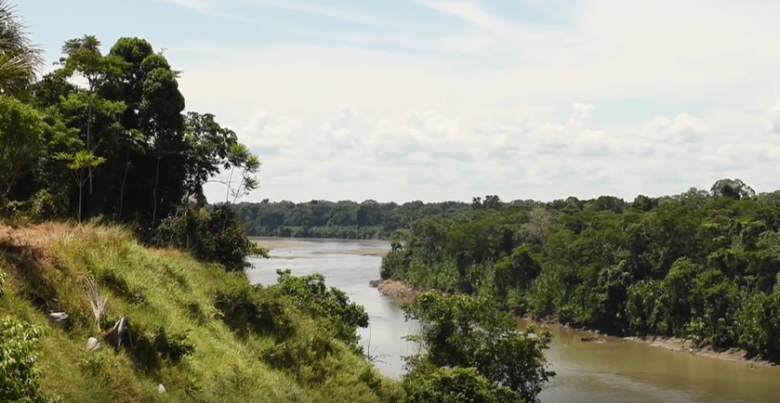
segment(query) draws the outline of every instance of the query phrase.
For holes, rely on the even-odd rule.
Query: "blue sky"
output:
[[[260,179],[263,187],[247,199],[293,199],[467,200],[476,194],[495,193],[504,198],[590,197],[605,193],[626,197],[684,191],[690,186],[707,187],[720,177],[739,177],[761,191],[780,187],[766,172],[780,154],[780,55],[769,46],[780,31],[772,16],[780,15],[780,1],[770,0],[543,0],[220,0],[53,1],[26,0],[18,6],[51,60],[56,60],[62,41],[89,33],[99,36],[106,51],[119,36],[138,36],[150,40],[183,73],[180,82],[189,109],[213,113],[259,153],[264,164]],[[214,199],[224,191],[216,187],[207,190]]]

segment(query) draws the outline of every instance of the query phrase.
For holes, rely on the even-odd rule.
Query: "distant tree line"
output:
[[[780,191],[758,194],[741,180],[721,179],[708,191],[693,189],[681,194],[661,197],[637,196],[632,202],[606,195],[592,200],[569,199],[509,207],[499,203],[465,212],[454,219],[432,215],[411,223],[411,229],[382,263],[381,277],[401,280],[418,287],[488,298],[515,314],[526,314],[623,335],[657,335],[682,337],[719,350],[740,348],[755,356],[778,362],[780,354]]]
[[[251,236],[305,237],[314,238],[369,239],[390,239],[395,231],[409,229],[411,223],[424,217],[434,216],[446,218],[452,218],[476,208],[493,208],[497,206],[524,205],[534,202],[518,200],[510,203],[503,203],[495,194],[484,197],[474,197],[471,203],[453,201],[429,203],[414,201],[401,204],[392,202],[382,203],[372,200],[367,200],[362,202],[314,200],[306,202],[296,203],[290,201],[270,202],[267,198],[259,203],[239,203],[232,206],[244,226],[246,233]]]

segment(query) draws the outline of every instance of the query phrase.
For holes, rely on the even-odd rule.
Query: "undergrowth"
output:
[[[323,289],[316,278],[299,279],[280,272],[281,285],[269,287],[251,286],[242,272],[227,272],[221,266],[199,263],[186,254],[175,250],[145,248],[133,240],[131,233],[119,226],[48,224],[11,228],[0,225],[0,319],[29,326],[17,332],[31,337],[22,341],[9,337],[0,340],[0,350],[23,344],[26,354],[37,354],[30,382],[44,396],[68,402],[274,402],[350,403],[393,402],[399,400],[399,385],[379,375],[358,352],[344,325],[351,319],[358,326],[364,319],[356,308],[342,300],[343,295]],[[126,318],[130,333],[116,350],[102,338],[120,317]],[[95,315],[85,285],[92,278],[107,302],[101,315]],[[66,312],[70,317],[62,324],[51,323],[47,317],[52,312]],[[101,339],[102,349],[88,352],[86,345],[89,337]],[[0,378],[0,390],[16,380]],[[157,391],[160,384],[164,385],[165,393]]]

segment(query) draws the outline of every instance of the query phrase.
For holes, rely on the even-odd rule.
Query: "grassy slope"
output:
[[[117,227],[74,226],[50,223],[37,226],[16,229],[0,226],[0,268],[9,274],[0,303],[0,317],[8,314],[50,328],[41,345],[42,354],[39,364],[45,374],[41,384],[44,391],[62,396],[67,402],[137,402],[144,401],[275,402],[352,403],[392,401],[397,385],[384,379],[376,385],[378,377],[362,357],[349,353],[342,347],[329,363],[338,367],[335,375],[322,382],[303,385],[290,375],[270,368],[259,359],[260,351],[274,343],[272,339],[258,336],[239,338],[225,326],[213,304],[215,291],[246,282],[244,274],[228,274],[218,267],[204,265],[177,251],[148,249],[136,243],[126,231]],[[84,347],[89,336],[101,337],[93,318],[84,284],[85,275],[94,277],[109,300],[104,329],[120,316],[125,315],[134,331],[152,335],[159,325],[169,334],[189,332],[188,342],[195,346],[194,353],[178,365],[165,360],[137,358],[127,351],[116,352],[106,347],[96,352],[87,352]],[[64,310],[73,318],[70,330],[49,326],[44,313]],[[157,383],[165,384],[168,393],[158,394]]]

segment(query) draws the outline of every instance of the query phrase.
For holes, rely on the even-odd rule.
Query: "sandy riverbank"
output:
[[[284,249],[303,248],[316,245],[316,243],[304,240],[293,240],[282,238],[275,239],[269,238],[263,238],[259,239],[252,239],[260,245],[272,251],[277,250]],[[340,254],[345,254],[365,256],[372,256],[383,257],[390,252],[390,248],[384,248],[379,247],[375,248],[364,248],[340,250],[337,252]],[[331,254],[334,252],[326,251],[319,251],[311,253],[312,255],[321,254]],[[296,258],[301,258],[300,256],[296,256]]]
[[[749,358],[745,351],[733,350],[721,352],[715,351],[708,347],[702,348],[697,348],[692,341],[678,338],[672,338],[653,336],[643,338],[635,337],[620,338],[607,336],[599,332],[565,325],[552,321],[543,321],[546,326],[558,326],[594,335],[592,340],[596,342],[619,342],[623,341],[644,343],[650,346],[667,349],[671,351],[691,354],[704,357],[734,362],[746,363],[752,366],[775,366],[775,364]],[[371,284],[383,295],[404,302],[408,302],[421,292],[400,281],[394,280],[377,280]],[[542,323],[529,317],[523,319]]]

